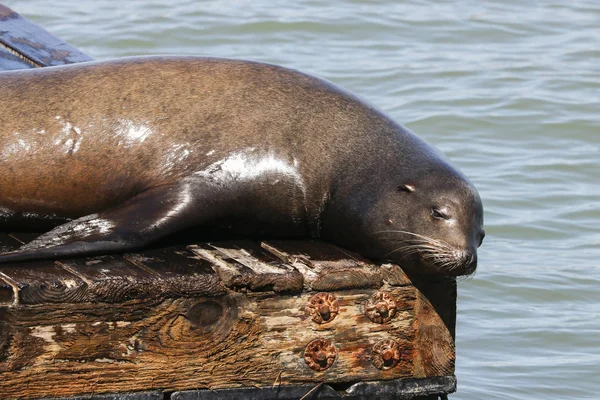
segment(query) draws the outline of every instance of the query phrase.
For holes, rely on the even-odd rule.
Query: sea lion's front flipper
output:
[[[118,206],[100,213],[88,215],[59,226],[12,252],[0,254],[0,263],[38,259],[59,258],[82,255],[124,251],[142,247],[164,236],[202,222],[210,214],[210,210],[206,209],[206,203],[201,201],[198,189],[187,182],[175,185],[164,185],[150,189],[135,196]]]

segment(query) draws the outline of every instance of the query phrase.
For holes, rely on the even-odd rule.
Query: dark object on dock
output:
[[[27,68],[53,66],[94,60],[91,57],[52,35],[42,28],[34,24],[7,7],[0,4],[0,70],[11,70]]]
[[[0,270],[0,398],[66,397],[108,399],[300,399],[368,399],[434,399],[454,391],[454,333],[456,298],[455,280],[412,282],[396,264],[376,265],[355,254],[321,242],[299,241],[230,241],[148,249],[140,253],[1,265]],[[92,59],[0,4],[0,70],[42,67]],[[36,235],[27,233],[0,234],[0,246],[3,251],[12,250]]]

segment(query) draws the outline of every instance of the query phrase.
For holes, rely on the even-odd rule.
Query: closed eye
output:
[[[431,214],[433,218],[438,219],[444,220],[448,220],[450,217],[445,213],[441,210],[437,208],[432,208],[431,210]]]

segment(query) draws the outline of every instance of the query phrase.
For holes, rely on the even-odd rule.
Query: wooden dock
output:
[[[4,398],[185,399],[438,399],[456,390],[454,335],[456,304],[456,284],[454,280],[412,280],[395,264],[378,265],[338,247],[315,241],[242,241],[238,240],[157,246],[137,253],[0,265],[0,398]],[[0,70],[45,67],[93,59],[0,4]],[[12,250],[35,237],[35,233],[0,233],[0,251]]]

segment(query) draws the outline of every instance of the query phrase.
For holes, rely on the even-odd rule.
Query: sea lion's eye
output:
[[[405,184],[397,187],[398,191],[409,192],[414,192],[415,189],[414,185],[406,184]]]
[[[447,220],[449,219],[449,216],[441,210],[439,208],[435,208],[435,207],[431,209],[431,213],[432,217],[436,219]]]

